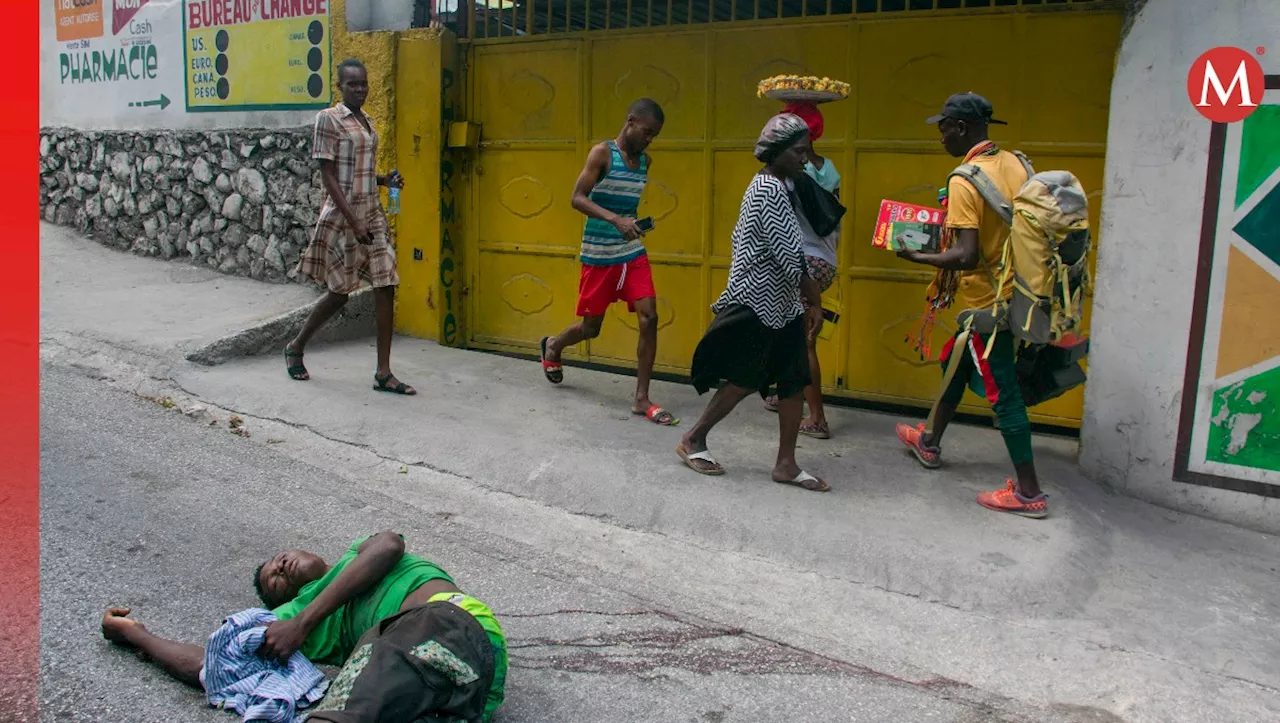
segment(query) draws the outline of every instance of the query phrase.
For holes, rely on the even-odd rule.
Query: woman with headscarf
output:
[[[797,216],[804,239],[804,251],[807,273],[817,284],[821,294],[831,286],[837,275],[837,249],[840,233],[838,222],[825,236],[815,232],[815,226],[822,226],[821,221],[809,219],[802,208]],[[811,103],[791,103],[782,111],[800,117],[808,125],[810,144],[803,172],[823,191],[838,199],[841,179],[833,163],[813,150],[812,146],[824,133],[824,118],[818,107]],[[822,439],[830,438],[829,425],[825,417],[821,387],[821,371],[814,338],[809,339],[808,354],[811,382],[805,389],[804,398],[809,410],[809,416],[801,420],[799,432],[807,436]],[[779,400],[775,394],[764,399],[766,408],[777,412]]]
[[[809,146],[809,127],[797,116],[785,114],[769,119],[755,147],[755,157],[765,164],[746,190],[733,234],[732,259],[727,287],[712,307],[716,315],[694,353],[691,378],[700,395],[721,384],[700,418],[682,439],[676,450],[686,465],[700,474],[722,475],[725,469],[714,460],[707,447],[707,433],[753,391],[763,394],[772,384],[777,386],[780,439],[772,480],[814,491],[829,491],[830,485],[796,465],[795,450],[803,404],[802,393],[810,381],[805,339],[815,337],[823,322],[818,286],[806,273],[802,234],[792,199],[793,180],[802,174]],[[811,302],[807,312],[801,301],[802,294]]]

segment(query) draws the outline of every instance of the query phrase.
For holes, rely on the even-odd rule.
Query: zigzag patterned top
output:
[[[743,305],[753,310],[763,324],[779,330],[804,313],[798,286],[805,273],[803,247],[804,241],[788,185],[774,176],[762,173],[754,177],[744,195],[732,239],[732,260],[726,289],[712,307],[713,312],[718,313],[733,304]]]
[[[641,154],[638,169],[633,171],[629,168],[615,142],[609,140],[608,145],[611,152],[609,168],[589,194],[591,200],[612,213],[627,218],[636,218],[641,195],[647,183],[647,154]],[[607,266],[625,263],[645,254],[645,248],[639,239],[627,241],[613,224],[598,219],[588,218],[585,226],[580,257],[581,262],[588,265]]]

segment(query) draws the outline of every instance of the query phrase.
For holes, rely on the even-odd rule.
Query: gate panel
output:
[[[470,229],[473,254],[471,343],[528,346],[574,320],[578,275],[578,238],[572,230],[580,217],[570,208],[570,194],[579,169],[578,142],[581,120],[579,42],[476,48],[472,73],[477,117],[482,123],[485,144],[475,162]]]
[[[1105,141],[1109,118],[1110,89],[1116,50],[1120,42],[1120,19],[1112,14],[1089,13],[1083,14],[1027,16],[1023,48],[1028,62],[1020,67],[1018,90],[1023,109],[1024,139],[1058,145],[1074,143],[1098,144]],[[1064,58],[1054,51],[1071,48]],[[1101,189],[1100,183],[1085,188]]]
[[[852,23],[827,23],[818,25],[783,25],[774,27],[730,28],[715,32],[713,62],[715,76],[715,136],[717,140],[740,139],[754,143],[766,119],[782,109],[778,102],[757,97],[757,84],[761,79],[783,74],[798,74],[844,78],[849,70],[847,59]],[[828,140],[844,139],[850,110],[846,102],[833,104],[824,109],[825,123],[833,130]]]
[[[905,341],[918,324],[924,308],[924,291],[934,272],[870,245],[880,201],[887,198],[936,207],[938,189],[957,162],[939,151],[938,131],[923,121],[938,111],[943,99],[959,90],[980,89],[1003,117],[1014,112],[1016,103],[1011,69],[1020,52],[1014,36],[1015,17],[1002,15],[955,18],[927,18],[865,23],[859,27],[857,74],[857,158],[850,190],[855,212],[846,255],[850,291],[845,318],[850,319],[846,388],[856,396],[898,403],[929,404],[937,393],[940,379],[936,362],[921,359]],[[953,330],[954,312],[940,313],[932,346],[936,353]]]
[[[489,150],[480,161],[483,171],[477,180],[478,195],[486,204],[484,213],[477,220],[480,239],[474,298],[481,304],[472,320],[473,340],[502,343],[536,343],[536,331],[543,326],[561,328],[574,318],[576,297],[566,291],[567,285],[577,288],[576,243],[564,231],[574,220],[566,188],[571,188],[577,172],[574,150],[505,150]]]
[[[706,32],[687,32],[663,36],[603,37],[590,41],[589,144],[616,137],[631,101],[648,96],[664,107],[665,122],[663,132],[650,150],[654,165],[639,210],[640,217],[653,216],[656,230],[644,240],[654,272],[660,329],[656,366],[662,371],[685,372],[706,323],[705,247],[707,113]],[[590,360],[613,365],[635,364],[637,323],[635,316],[622,304],[611,307],[599,337],[589,343]],[[579,215],[575,221],[580,232],[583,218]],[[587,149],[584,144],[579,160],[585,159]]]
[[[888,251],[874,248],[870,243],[881,199],[886,198],[936,207],[936,191],[956,162],[942,153],[884,149],[858,153],[855,173],[845,180],[851,191],[853,224],[845,226],[853,242],[841,250],[848,263],[849,298],[841,324],[848,324],[849,353],[845,386],[856,395],[880,401],[914,400],[926,404],[937,391],[940,380],[936,363],[921,359],[905,341],[919,323],[925,305],[924,291],[933,273]],[[933,341],[934,354],[954,331],[953,313],[939,313]],[[925,127],[922,114],[914,125]]]
[[[590,138],[597,141],[613,138],[617,133],[630,103],[641,97],[651,97],[663,107],[666,118],[660,141],[665,144],[674,141],[705,141],[707,109],[705,47],[707,34],[703,32],[683,32],[664,36],[653,34],[617,37],[598,37],[590,43]]]
[[[472,260],[472,345],[500,350],[534,350],[540,336],[555,333],[574,319],[582,217],[568,206],[573,184],[590,144],[615,136],[632,99],[652,96],[666,109],[666,127],[652,149],[654,168],[640,210],[658,223],[647,241],[659,294],[659,370],[686,373],[697,341],[710,318],[708,306],[725,287],[732,235],[743,190],[759,167],[750,151],[761,126],[780,106],[756,97],[756,82],[784,72],[824,75],[848,80],[854,88],[850,101],[824,107],[826,133],[818,148],[841,172],[846,215],[840,251],[840,275],[825,296],[842,310],[834,338],[818,342],[826,392],[863,399],[923,406],[933,401],[940,379],[936,362],[921,360],[905,342],[919,321],[931,272],[870,246],[875,217],[883,197],[935,206],[937,190],[957,161],[941,153],[936,130],[923,122],[952,91],[975,90],[990,98],[1007,127],[993,127],[993,138],[1004,147],[1024,149],[1040,169],[1068,168],[1092,191],[1093,224],[1098,224],[1110,80],[1122,15],[1110,8],[1080,12],[880,13],[796,22],[696,25],[613,32],[580,32],[565,39],[481,41],[472,46],[473,116],[483,127],[468,227]],[[635,360],[635,320],[623,304],[610,309],[601,338],[576,350],[577,358],[630,366]],[[1078,391],[1033,410],[1033,421],[1078,426],[1084,396]],[[943,313],[935,329],[935,352],[954,330],[953,313]],[[1069,65],[1054,65],[1045,53],[1054,48],[1071,48]],[[968,395],[964,410],[987,413],[984,402]]]
[[[489,141],[510,141],[551,140],[573,142],[577,141],[580,122],[580,79],[578,69],[579,42],[490,46],[477,48],[473,84],[479,117],[484,119],[484,140]]]

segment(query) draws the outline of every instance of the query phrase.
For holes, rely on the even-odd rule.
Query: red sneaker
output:
[[[1006,485],[1004,489],[988,492],[984,492],[977,495],[977,503],[994,511],[1010,513],[1030,518],[1038,519],[1047,517],[1047,497],[1043,492],[1035,497],[1027,498],[1018,493],[1014,481],[1010,479],[1006,481]]]
[[[921,424],[914,426],[899,423],[896,427],[896,433],[899,439],[913,454],[922,466],[929,469],[937,469],[941,466],[940,459],[940,448],[924,445],[922,441],[925,425]]]

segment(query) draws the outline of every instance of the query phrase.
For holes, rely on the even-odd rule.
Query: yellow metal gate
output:
[[[708,24],[517,37],[512,34],[560,22],[516,9],[510,22],[479,21],[469,56],[471,118],[482,124],[481,147],[473,167],[468,214],[469,340],[473,347],[527,352],[574,319],[579,267],[576,258],[584,219],[569,206],[573,185],[590,145],[616,135],[631,100],[648,95],[663,105],[668,121],[650,152],[655,162],[640,214],[654,216],[658,229],[646,238],[658,290],[661,327],[657,363],[661,371],[687,373],[694,347],[710,319],[709,304],[724,288],[730,256],[730,238],[743,190],[758,167],[750,151],[761,126],[780,106],[756,97],[756,81],[780,73],[826,74],[852,83],[851,99],[825,107],[826,134],[817,147],[841,171],[847,214],[840,251],[840,276],[827,295],[840,301],[842,317],[833,340],[820,342],[825,390],[832,394],[889,403],[927,405],[939,387],[938,367],[915,356],[903,340],[919,319],[930,274],[870,245],[875,215],[883,197],[934,205],[936,190],[957,162],[940,151],[936,129],[923,123],[951,92],[970,90],[987,95],[1009,127],[993,129],[998,143],[1027,152],[1039,168],[1070,168],[1094,194],[1093,224],[1099,211],[1111,75],[1121,24],[1120,12],[1105,3],[1088,3],[1087,9],[1043,12],[1021,5],[977,11],[940,10]],[[623,304],[613,306],[599,338],[568,356],[618,366],[633,366],[636,323]],[[1037,421],[1078,427],[1083,406],[1080,390],[1032,410]],[[940,322],[935,350],[954,328]],[[987,411],[970,396],[968,411]]]

